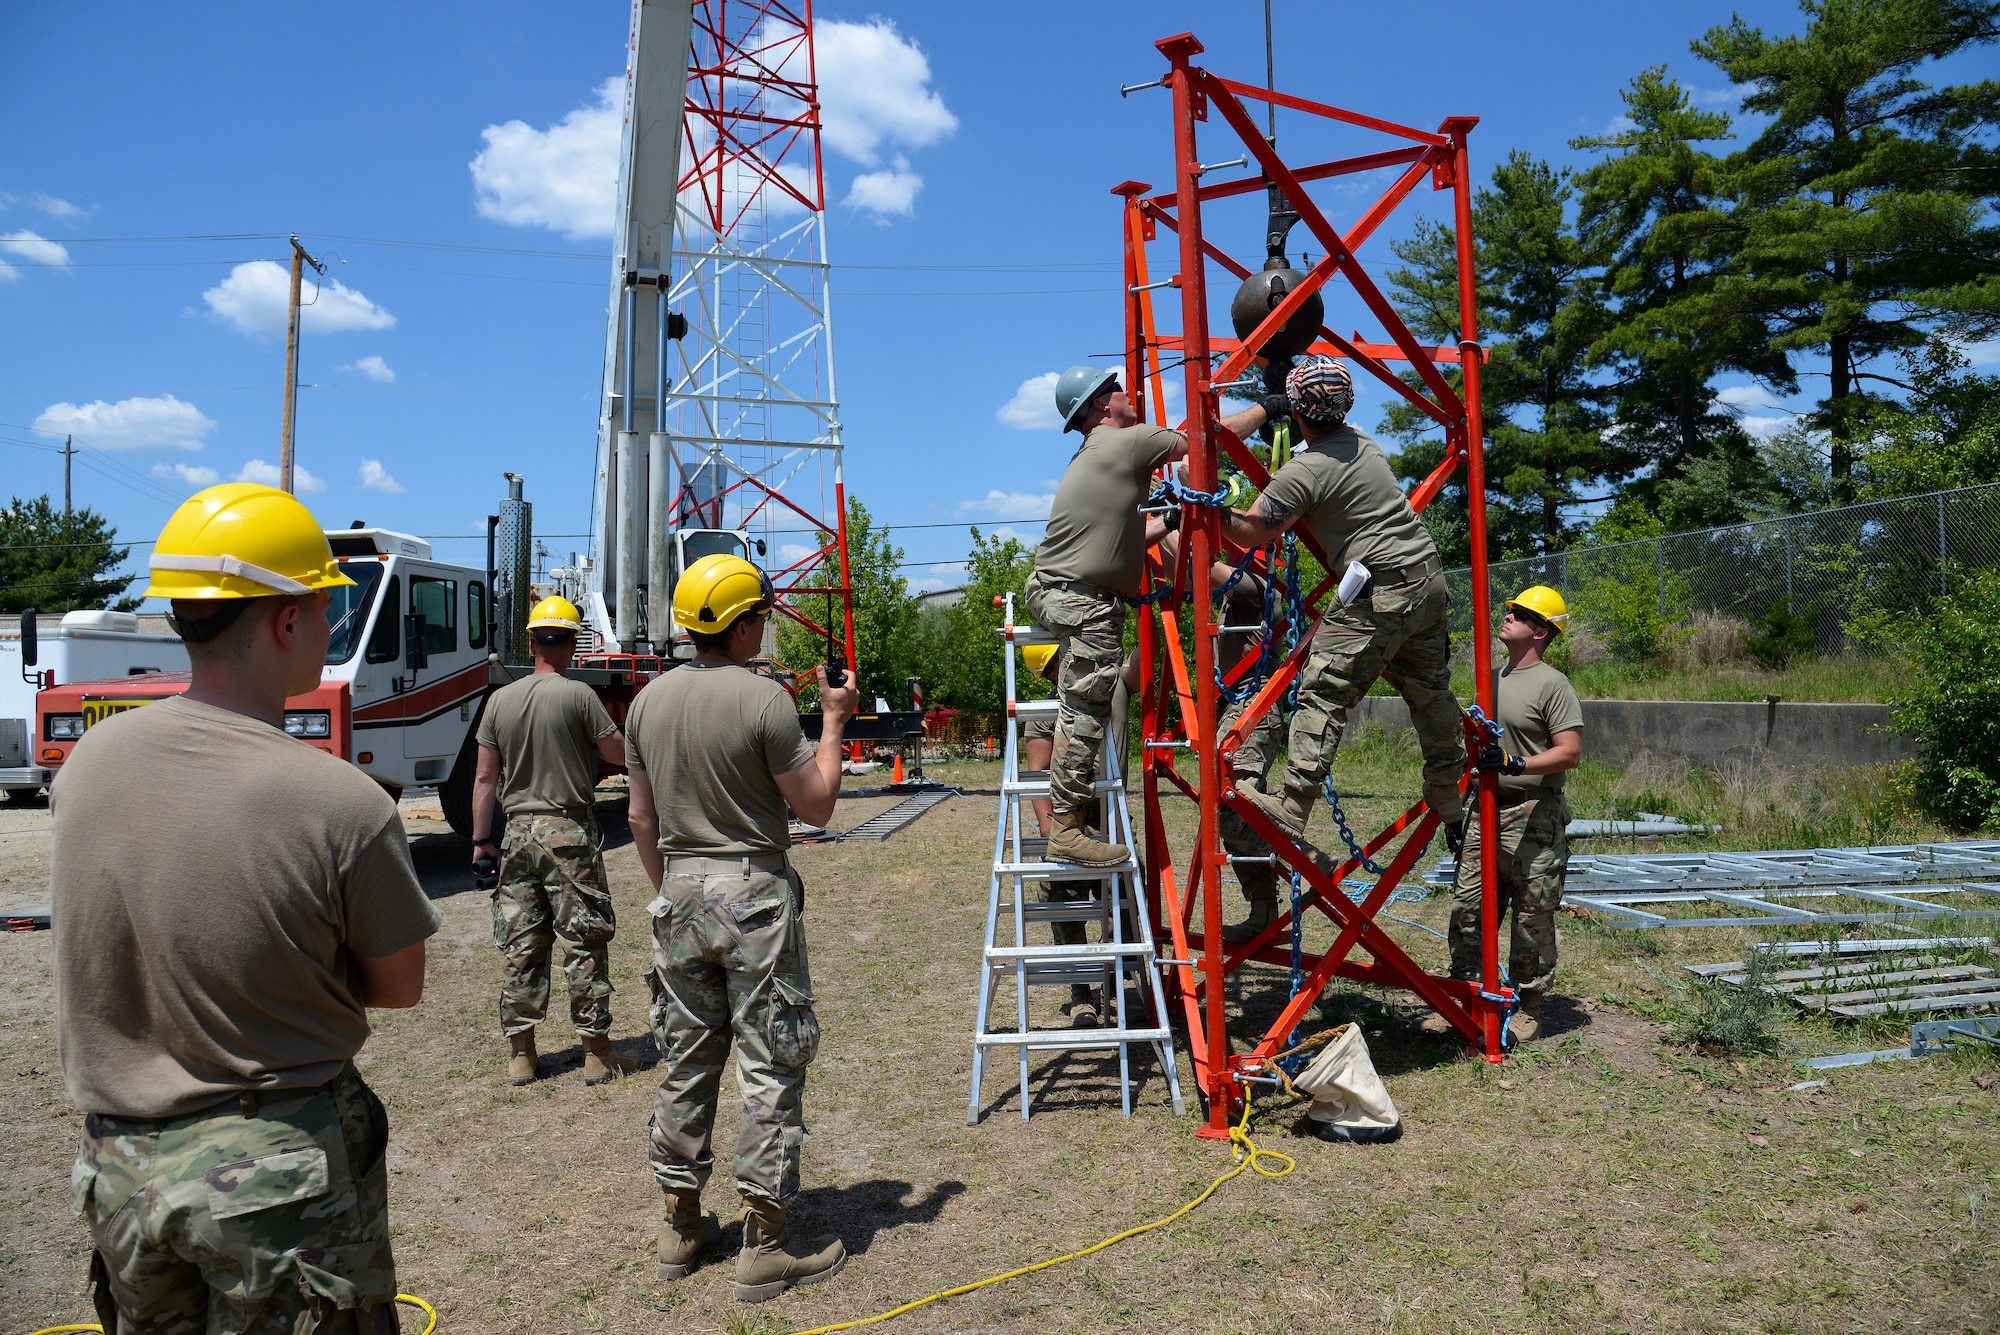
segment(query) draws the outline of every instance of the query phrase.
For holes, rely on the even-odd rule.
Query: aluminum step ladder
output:
[[[1014,622],[1013,596],[1007,596],[1002,632],[1007,721],[1003,772],[978,997],[967,1124],[978,1124],[982,1103],[982,1080],[989,1052],[1013,1047],[1017,1054],[1021,1117],[1030,1117],[1029,1054],[1035,1051],[1118,1050],[1122,1112],[1132,1115],[1131,1044],[1150,1044],[1166,1079],[1176,1115],[1185,1114],[1158,955],[1140,891],[1140,867],[1135,859],[1104,869],[1047,861],[1045,839],[1038,837],[1031,802],[1049,796],[1048,772],[1022,770],[1020,725],[1026,719],[1055,716],[1056,700],[1020,701],[1017,697],[1017,649],[1057,643],[1056,635]],[[1031,988],[1077,985],[1100,987],[1107,1002],[1104,1027],[1034,1029],[1028,1011]],[[1095,785],[1105,839],[1136,849],[1116,739],[1121,729],[1108,730]],[[1030,927],[1061,922],[1098,923],[1098,940],[1080,946],[1029,941]],[[1037,887],[1048,881],[1097,881],[1098,892],[1087,900],[1039,903]],[[1010,980],[1014,987],[1014,1029],[996,1029],[999,987]],[[1127,999],[1126,984],[1135,984],[1136,1000]],[[1011,944],[1001,937],[1011,925]]]

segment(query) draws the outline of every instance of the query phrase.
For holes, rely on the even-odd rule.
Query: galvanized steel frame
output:
[[[1269,480],[1263,464],[1219,422],[1218,390],[1252,368],[1254,351],[1330,278],[1342,276],[1386,330],[1388,342],[1370,343],[1322,328],[1318,348],[1342,355],[1445,428],[1448,456],[1411,495],[1418,510],[1431,502],[1461,462],[1467,468],[1475,625],[1489,623],[1480,377],[1467,138],[1477,118],[1450,117],[1433,133],[1220,77],[1193,62],[1204,47],[1186,32],[1155,43],[1171,67],[1162,84],[1171,92],[1176,178],[1173,190],[1148,197],[1150,186],[1129,180],[1113,189],[1123,200],[1127,384],[1142,415],[1164,423],[1163,352],[1179,353],[1186,389],[1189,488],[1213,492],[1225,455],[1258,486]],[[1419,802],[1366,844],[1370,857],[1401,840],[1383,875],[1358,905],[1339,889],[1358,861],[1325,870],[1232,785],[1230,761],[1237,747],[1301,672],[1310,635],[1266,680],[1237,725],[1218,736],[1217,623],[1206,593],[1209,563],[1233,558],[1214,507],[1187,504],[1181,518],[1181,561],[1169,572],[1151,557],[1149,583],[1166,578],[1174,591],[1140,622],[1147,900],[1150,912],[1171,931],[1174,965],[1168,977],[1184,1009],[1198,1084],[1208,1103],[1202,1136],[1223,1139],[1242,1100],[1242,1080],[1258,1076],[1334,976],[1413,990],[1443,1016],[1488,1060],[1500,1061],[1510,992],[1500,980],[1493,841],[1483,841],[1483,973],[1478,983],[1449,980],[1424,971],[1374,919],[1431,840],[1438,818]],[[1340,928],[1331,949],[1304,957],[1311,976],[1249,1053],[1232,1053],[1224,993],[1227,976],[1248,961],[1289,965],[1291,955],[1273,944],[1289,926],[1289,912],[1245,946],[1224,946],[1220,889],[1227,860],[1217,829],[1224,808],[1241,815],[1310,886],[1303,900]],[[1209,336],[1207,265],[1240,280],[1249,273],[1203,235],[1202,207],[1208,201],[1265,189],[1267,179],[1278,187],[1326,255],[1248,338],[1240,341]],[[1410,332],[1354,253],[1427,177],[1435,190],[1452,191],[1459,266],[1461,343],[1455,348],[1426,348]],[[1280,159],[1243,104],[1248,99],[1387,135],[1399,143],[1387,151],[1294,168]],[[1345,233],[1337,232],[1306,191],[1306,183],[1389,166],[1404,167],[1394,183]],[[1198,131],[1215,113],[1232,133],[1217,158],[1243,148],[1259,175],[1206,184]],[[1177,857],[1162,823],[1162,800],[1176,792],[1197,802],[1200,814],[1195,845]],[[1145,245],[1163,225],[1177,236],[1178,273],[1161,285],[1148,276]],[[1163,337],[1154,326],[1153,292],[1168,287],[1179,290],[1181,333]],[[1489,642],[1477,636],[1477,703],[1493,717]],[[1492,779],[1471,779],[1486,829],[1495,823]],[[1192,660],[1181,650],[1181,596],[1191,587]],[[1334,583],[1331,577],[1307,596],[1307,615],[1315,615]],[[1194,774],[1180,773],[1173,758],[1184,747],[1193,752]],[[1419,384],[1407,384],[1390,362],[1409,364]],[[1462,384],[1453,387],[1439,367],[1457,363]],[[1327,563],[1308,533],[1298,536]],[[1350,960],[1357,946],[1373,960]]]

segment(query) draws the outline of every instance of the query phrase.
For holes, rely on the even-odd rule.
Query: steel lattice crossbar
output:
[[[1341,356],[1443,428],[1446,458],[1410,495],[1414,509],[1427,507],[1461,463],[1467,469],[1474,622],[1489,623],[1480,378],[1467,138],[1477,118],[1452,117],[1430,132],[1217,76],[1193,62],[1204,47],[1189,33],[1156,42],[1171,67],[1161,83],[1172,97],[1175,185],[1156,196],[1143,182],[1122,182],[1126,330],[1125,381],[1142,419],[1166,425],[1164,374],[1178,368],[1185,381],[1188,492],[1213,496],[1225,458],[1260,488],[1270,479],[1262,460],[1220,424],[1218,394],[1250,373],[1258,350],[1333,279],[1359,299],[1387,336],[1378,342],[1344,337],[1322,325],[1313,349]],[[1420,803],[1366,843],[1366,858],[1388,858],[1375,886],[1356,904],[1339,887],[1360,861],[1338,865],[1291,840],[1234,786],[1232,756],[1243,739],[1287,694],[1303,669],[1313,620],[1343,569],[1303,530],[1296,536],[1330,574],[1303,598],[1295,649],[1269,671],[1232,728],[1218,736],[1217,620],[1206,594],[1211,563],[1236,564],[1245,554],[1224,541],[1217,509],[1184,496],[1174,568],[1149,559],[1148,588],[1160,594],[1140,623],[1147,903],[1171,935],[1175,963],[1167,980],[1184,1012],[1199,1087],[1208,1103],[1202,1136],[1226,1137],[1246,1078],[1257,1078],[1334,976],[1412,989],[1492,1060],[1500,1060],[1511,994],[1500,981],[1492,840],[1483,842],[1484,940],[1480,982],[1453,981],[1427,973],[1374,921],[1437,830],[1437,817]],[[1355,253],[1425,181],[1451,199],[1459,272],[1459,344],[1443,349],[1424,345],[1409,330]],[[1210,337],[1207,287],[1211,264],[1233,286],[1250,272],[1204,235],[1205,203],[1266,190],[1294,212],[1322,256],[1240,340]],[[1244,946],[1224,946],[1221,890],[1227,865],[1217,822],[1231,810],[1270,844],[1282,869],[1296,871],[1306,884],[1298,912],[1316,908],[1338,928],[1333,945],[1317,955],[1278,948],[1289,912]],[[1295,964],[1304,978],[1279,1018],[1248,1053],[1231,1053],[1224,980],[1252,961]],[[1378,151],[1311,165],[1288,165],[1246,108],[1246,101],[1284,108],[1314,124],[1366,132]],[[1313,199],[1307,183],[1394,167],[1394,183],[1340,232]],[[1180,794],[1199,804],[1194,846],[1176,850],[1162,820],[1162,799]],[[1148,274],[1146,246],[1164,227],[1177,247],[1177,273],[1157,283]],[[1493,717],[1490,644],[1475,636],[1477,703]],[[1178,289],[1179,331],[1158,330],[1152,296],[1166,287]],[[1238,179],[1207,179],[1239,150],[1252,174]],[[1494,827],[1493,787],[1489,778],[1475,788],[1485,828]]]

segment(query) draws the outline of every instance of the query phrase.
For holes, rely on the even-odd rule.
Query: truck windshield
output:
[[[346,663],[357,651],[380,583],[382,571],[379,563],[354,561],[342,563],[341,571],[356,582],[351,586],[338,586],[329,590],[331,597],[327,612],[330,631],[326,665]]]
[[[722,554],[747,558],[747,551],[743,541],[737,534],[727,531],[708,530],[687,533],[684,537],[684,561],[686,566],[691,566],[697,561],[709,555]]]

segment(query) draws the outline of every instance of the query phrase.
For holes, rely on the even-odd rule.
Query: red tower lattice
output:
[[[1155,195],[1141,182],[1122,183],[1127,375],[1142,415],[1164,423],[1163,358],[1177,355],[1185,377],[1188,487],[1213,492],[1224,456],[1260,487],[1269,479],[1261,460],[1219,423],[1218,390],[1252,370],[1255,351],[1336,274],[1346,281],[1387,333],[1386,343],[1343,338],[1323,326],[1315,349],[1338,354],[1386,385],[1445,430],[1447,458],[1410,496],[1417,510],[1429,505],[1461,462],[1468,471],[1474,628],[1489,626],[1478,332],[1474,290],[1467,137],[1477,118],[1453,116],[1429,132],[1220,77],[1192,62],[1204,47],[1189,33],[1155,43],[1170,64],[1176,178],[1173,190]],[[1489,1060],[1500,1060],[1510,992],[1501,983],[1497,951],[1494,840],[1480,840],[1484,938],[1481,980],[1456,981],[1426,972],[1375,919],[1435,833],[1439,819],[1420,801],[1363,845],[1369,858],[1395,847],[1383,873],[1358,904],[1340,886],[1361,864],[1350,858],[1329,873],[1233,785],[1231,759],[1238,746],[1299,676],[1310,641],[1309,626],[1227,733],[1218,737],[1217,620],[1206,593],[1210,561],[1240,556],[1223,538],[1216,509],[1191,503],[1182,510],[1180,561],[1172,571],[1150,558],[1149,583],[1174,585],[1139,626],[1142,669],[1147,900],[1173,943],[1169,982],[1184,1012],[1198,1084],[1209,1104],[1201,1135],[1223,1137],[1242,1100],[1240,1080],[1263,1070],[1334,977],[1410,989],[1444,1016]],[[1246,944],[1230,946],[1222,938],[1224,853],[1217,823],[1225,808],[1240,815],[1306,883],[1298,912],[1319,911],[1338,929],[1331,947],[1301,957],[1309,975],[1284,1010],[1246,1053],[1231,1051],[1224,981],[1246,962],[1290,965],[1288,912]],[[1247,339],[1210,338],[1207,285],[1210,264],[1239,281],[1250,273],[1204,236],[1202,210],[1211,201],[1266,189],[1265,180],[1276,184],[1325,254]],[[1435,190],[1452,192],[1457,243],[1461,341],[1455,349],[1422,346],[1354,255],[1427,177]],[[1394,145],[1374,153],[1293,167],[1281,160],[1245,107],[1246,99],[1382,134]],[[1398,179],[1342,234],[1305,190],[1307,183],[1397,166]],[[1229,132],[1228,148],[1208,153],[1218,159],[1242,147],[1264,175],[1204,185],[1197,131],[1218,117]],[[1176,793],[1196,801],[1200,816],[1193,848],[1177,852],[1163,819],[1162,798]],[[1149,278],[1145,246],[1163,226],[1178,238],[1178,272],[1163,285]],[[1169,285],[1180,293],[1181,334],[1162,336],[1155,328],[1153,294]],[[1477,704],[1493,717],[1489,640],[1474,630]],[[1483,830],[1495,828],[1493,776],[1470,775]],[[1304,597],[1308,618],[1315,620],[1332,587],[1331,577]],[[1298,536],[1329,570],[1328,557],[1303,530]],[[1396,374],[1392,361],[1414,368],[1416,385]],[[1453,363],[1462,369],[1457,387],[1439,367]],[[1177,753],[1194,758],[1192,776],[1175,763]],[[1192,662],[1183,650],[1183,629],[1191,631]],[[1195,595],[1183,612],[1182,595],[1192,582]]]

